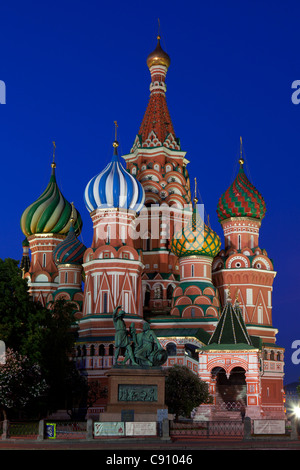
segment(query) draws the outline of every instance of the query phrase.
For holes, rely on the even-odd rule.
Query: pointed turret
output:
[[[253,348],[252,342],[246,328],[243,318],[238,309],[238,305],[233,306],[230,295],[230,293],[215,330],[208,343],[208,348],[221,347],[228,348],[232,348],[233,345],[235,349]]]

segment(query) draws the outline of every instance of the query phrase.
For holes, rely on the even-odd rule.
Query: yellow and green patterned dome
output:
[[[194,207],[192,217],[190,222],[183,228],[179,232],[175,233],[171,242],[171,250],[176,256],[180,258],[195,255],[214,257],[219,253],[221,245],[221,241],[218,235],[208,226],[204,222],[200,216],[196,214],[196,210]]]

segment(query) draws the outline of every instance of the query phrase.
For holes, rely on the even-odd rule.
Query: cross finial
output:
[[[74,226],[75,224],[75,209],[74,204],[75,203],[71,202],[72,209],[71,213],[71,217],[70,220],[72,225]]]
[[[158,17],[158,30],[157,39],[160,40],[160,20]]]
[[[243,150],[242,137],[240,137],[240,160],[239,158],[240,167],[242,168],[244,163],[243,154]]]
[[[53,143],[53,160],[51,166],[52,168],[56,168],[55,159],[55,153],[56,145],[55,141],[51,142]]]
[[[195,176],[194,180],[195,184],[194,197],[194,202],[196,203],[198,202],[197,193],[197,181]]]
[[[114,147],[118,147],[119,143],[118,145],[117,136],[117,130],[118,126],[117,121],[114,121],[115,127],[115,139],[113,145]]]

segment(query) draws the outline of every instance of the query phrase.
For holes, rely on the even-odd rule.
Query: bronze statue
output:
[[[126,330],[126,326],[124,320],[125,313],[121,306],[118,306],[113,313],[113,320],[116,331],[115,338],[115,360],[118,365],[126,363],[130,358],[132,365],[147,366],[160,366],[166,362],[167,358],[167,354],[166,350],[162,348],[156,336],[154,331],[150,329],[150,325],[145,322],[143,327],[143,331],[137,334],[135,328],[134,323],[131,324],[129,331]],[[125,348],[125,354],[123,362],[118,362],[121,348]]]
[[[128,359],[130,359],[133,365],[137,365],[137,364],[134,358],[132,349],[131,344],[124,320],[125,312],[126,311],[122,310],[122,306],[118,306],[113,313],[113,320],[116,332],[115,335],[115,360],[117,364],[119,364],[118,359],[120,352],[120,348],[125,348],[125,355],[124,359],[120,364],[127,362]]]

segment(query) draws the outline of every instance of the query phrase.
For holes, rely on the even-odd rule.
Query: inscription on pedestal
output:
[[[131,401],[137,402],[141,401],[142,402],[157,402],[157,385],[143,385],[119,384],[118,391],[118,401],[133,402]]]

